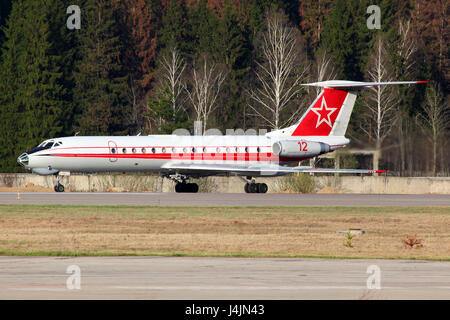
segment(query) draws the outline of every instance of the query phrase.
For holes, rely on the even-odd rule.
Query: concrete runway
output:
[[[0,299],[190,299],[198,300],[231,299],[293,299],[297,300],[308,299],[450,299],[450,262],[409,261],[395,260],[343,260],[309,259],[243,258],[200,258],[178,257],[91,257],[69,258],[45,257],[0,257]],[[368,289],[366,285],[371,274],[366,272],[371,264],[380,267],[380,289]],[[66,273],[68,266],[78,265],[80,272],[80,289],[67,288],[67,281],[73,274]],[[72,280],[68,284],[76,284]]]
[[[34,192],[20,193],[20,200],[17,192],[1,192],[0,197],[0,204],[54,204],[77,205],[126,205],[149,206],[407,206],[411,207],[418,206],[439,206],[450,207],[450,195],[421,195],[379,194],[269,194],[209,193],[186,194],[168,193],[47,193]]]

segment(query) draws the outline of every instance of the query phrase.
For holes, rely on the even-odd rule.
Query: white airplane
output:
[[[55,175],[57,183],[54,189],[58,192],[64,192],[64,187],[59,181],[59,174],[69,172],[145,172],[154,171],[176,182],[175,192],[198,192],[198,184],[186,182],[191,178],[219,175],[236,175],[245,177],[250,181],[245,184],[245,193],[265,193],[269,189],[265,183],[256,183],[254,178],[284,175],[297,172],[320,173],[380,173],[385,171],[353,169],[332,169],[292,166],[303,160],[312,158],[345,147],[350,141],[345,135],[357,94],[360,89],[383,85],[424,83],[428,81],[378,82],[362,82],[333,80],[304,85],[321,87],[322,91],[302,116],[294,125],[259,136],[254,135],[208,136],[153,135],[145,136],[75,136],[49,139],[18,157],[18,163],[38,175]]]

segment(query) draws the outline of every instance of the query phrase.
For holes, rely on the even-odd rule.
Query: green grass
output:
[[[243,207],[239,206],[221,207],[176,207],[144,206],[114,206],[80,205],[75,206],[71,205],[0,205],[0,217],[72,217],[95,217],[97,216],[146,218],[165,217],[163,218],[204,217],[260,218],[263,217],[273,218],[280,217],[294,217],[300,214],[306,217],[310,214],[315,216],[319,214],[323,217],[344,215],[349,216],[369,216],[373,215],[380,216],[384,216],[402,214],[410,214],[412,215],[425,213],[433,215],[450,214],[450,207],[279,207],[275,206],[271,207]]]
[[[176,257],[207,257],[230,258],[295,258],[330,259],[357,259],[377,260],[381,259],[386,260],[410,260],[433,261],[450,261],[450,258],[427,258],[411,256],[409,257],[383,256],[378,257],[364,256],[348,256],[318,255],[272,254],[250,253],[220,254],[183,253],[173,252],[172,253],[150,252],[112,252],[108,251],[100,252],[78,251],[49,251],[41,250],[35,251],[13,250],[0,250],[0,256],[19,256],[62,257],[103,257],[132,256],[140,257],[151,256]]]

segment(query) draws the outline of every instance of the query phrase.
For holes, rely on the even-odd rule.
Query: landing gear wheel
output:
[[[61,184],[59,184],[54,187],[55,192],[64,192],[65,189],[63,185]]]
[[[263,183],[258,183],[253,182],[249,183],[246,183],[244,189],[246,193],[265,193],[268,191],[268,187],[267,184]]]
[[[258,193],[258,184],[254,183],[250,183],[248,188],[251,194],[252,193]]]
[[[268,191],[268,187],[267,184],[263,183],[259,183],[257,184],[258,186],[258,193],[266,193]]]
[[[178,193],[197,193],[199,189],[198,185],[195,183],[187,183],[181,182],[183,183],[177,183],[175,187],[175,191]]]
[[[199,189],[199,188],[198,184],[194,183],[192,183],[191,185],[191,189],[192,191],[190,192],[197,193]]]

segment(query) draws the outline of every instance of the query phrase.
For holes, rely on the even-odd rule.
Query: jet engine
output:
[[[321,142],[317,142],[300,140],[281,140],[283,141],[278,141],[273,144],[272,149],[274,154],[280,157],[290,157],[295,158],[308,157],[312,157],[320,155],[326,153],[330,151],[330,146],[327,144]]]

